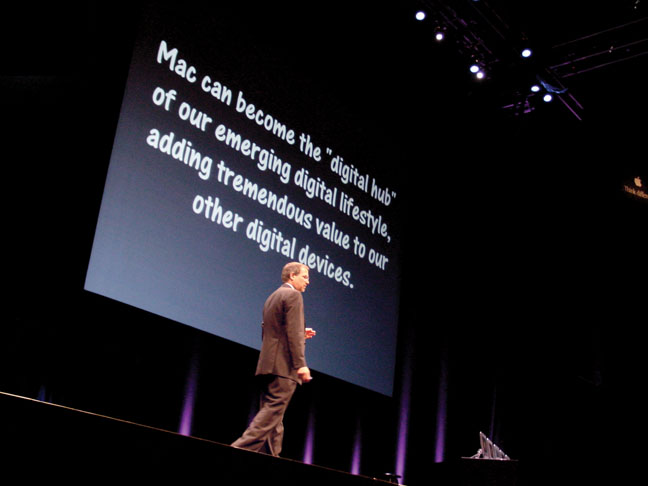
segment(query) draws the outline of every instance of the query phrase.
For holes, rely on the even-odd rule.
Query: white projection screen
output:
[[[253,42],[244,29],[228,28],[224,18],[194,18],[158,8],[146,12],[136,40],[119,117],[85,283],[85,290],[259,350],[261,309],[267,295],[280,285],[280,270],[286,262],[298,260],[310,266],[311,284],[304,295],[307,326],[318,331],[307,347],[308,366],[317,371],[385,395],[392,396],[399,310],[399,195],[396,179],[382,169],[380,142],[369,129],[346,130],[347,117],[335,100],[293,69],[289,55],[268,56],[269,49]]]

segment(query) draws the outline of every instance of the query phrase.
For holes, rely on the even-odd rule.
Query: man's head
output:
[[[304,292],[309,284],[309,267],[298,262],[292,262],[285,265],[282,271],[282,281],[285,283],[290,283],[297,291]]]

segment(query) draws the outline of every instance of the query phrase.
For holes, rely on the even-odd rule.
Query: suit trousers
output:
[[[265,445],[272,456],[279,456],[282,449],[284,431],[283,418],[289,403],[296,389],[297,384],[294,380],[274,375],[262,375],[263,385],[261,392],[259,410],[241,437],[234,442],[232,446],[259,452]]]

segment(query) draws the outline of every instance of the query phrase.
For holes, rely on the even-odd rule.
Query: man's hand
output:
[[[306,328],[305,331],[305,337],[306,339],[310,339],[316,335],[316,331],[311,328]]]
[[[312,380],[311,374],[310,373],[310,369],[307,367],[302,367],[297,370],[298,377],[299,377],[303,383],[306,383]]]

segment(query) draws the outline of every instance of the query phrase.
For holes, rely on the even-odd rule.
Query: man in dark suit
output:
[[[257,365],[256,375],[261,377],[262,387],[259,411],[241,437],[234,442],[232,446],[260,452],[266,446],[271,455],[278,456],[282,449],[283,435],[283,416],[297,385],[311,381],[311,374],[305,360],[305,340],[315,336],[315,331],[305,328],[304,309],[302,294],[309,284],[309,268],[299,262],[292,262],[285,265],[282,271],[282,285],[267,298],[263,310],[262,335],[262,346]]]

